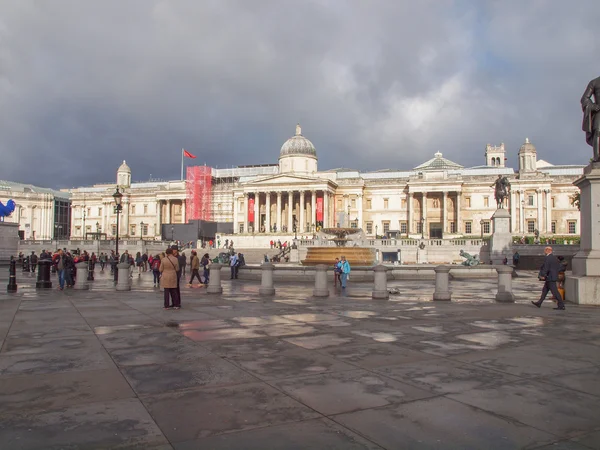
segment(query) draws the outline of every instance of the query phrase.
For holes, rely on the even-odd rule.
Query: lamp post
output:
[[[115,257],[119,258],[118,245],[119,247],[119,216],[122,210],[122,198],[123,196],[119,189],[118,185],[113,196],[115,204],[116,222],[116,240]],[[115,265],[114,276],[114,281],[117,282],[118,280],[118,270]],[[117,264],[118,260],[117,258]]]
[[[378,237],[378,225],[376,225],[375,228],[375,239],[379,238]]]
[[[347,227],[350,228],[350,205],[348,205],[347,210],[347,220],[348,224]]]
[[[100,226],[99,222],[96,222],[96,239],[99,240]]]
[[[420,221],[421,225],[421,229],[422,239],[424,239],[424,230],[425,218],[423,217],[421,217]]]
[[[86,217],[85,204],[82,208],[82,212],[83,226],[82,231],[84,241],[87,238],[86,233],[86,228],[85,221]]]
[[[140,238],[143,244],[143,230],[144,225],[145,225],[143,221],[141,222],[140,223]]]
[[[171,241],[175,240],[174,239],[174,226],[171,226]]]
[[[482,219],[481,218],[480,223],[481,237],[483,240],[483,232],[484,220]]]

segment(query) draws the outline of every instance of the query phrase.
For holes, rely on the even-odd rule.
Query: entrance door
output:
[[[443,237],[442,223],[430,223],[429,236],[432,239],[442,239]]]

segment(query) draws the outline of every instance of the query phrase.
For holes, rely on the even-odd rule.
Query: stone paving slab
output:
[[[348,294],[332,288],[330,298],[312,299],[312,286],[295,283],[277,285],[274,297],[259,296],[257,282],[225,280],[223,295],[208,295],[204,289],[182,286],[183,310],[162,310],[162,292],[152,286],[151,273],[134,278],[132,291],[116,293],[107,273],[98,274],[89,291],[35,291],[33,278],[20,283],[18,294],[0,294],[0,448],[35,449],[59,448],[228,449],[296,449],[526,448],[600,449],[600,350],[600,309],[567,304],[567,311],[552,311],[552,301],[537,309],[528,303],[538,297],[541,286],[532,275],[516,278],[517,304],[494,303],[494,280],[451,280],[454,302],[431,302],[432,280],[393,282],[402,292],[386,301],[372,301],[368,284],[351,284]]]

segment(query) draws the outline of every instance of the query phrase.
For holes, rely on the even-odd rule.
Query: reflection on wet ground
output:
[[[258,294],[259,282],[225,280],[223,295],[208,295],[204,289],[182,287],[183,309],[162,310],[162,293],[151,286],[150,273],[134,279],[132,292],[115,292],[106,274],[99,275],[90,291],[35,291],[26,279],[17,295],[0,294],[0,403],[6,407],[0,414],[0,442],[19,442],[20,448],[219,448],[294,448],[293,442],[302,442],[302,448],[346,448],[353,449],[426,447],[465,448],[536,448],[562,441],[568,448],[598,448],[597,429],[600,365],[600,309],[568,305],[567,312],[553,312],[551,301],[539,310],[528,304],[541,286],[531,277],[516,278],[517,304],[495,304],[493,280],[452,281],[453,302],[432,303],[433,280],[390,282],[400,291],[388,301],[371,301],[369,283],[351,283],[348,295],[342,296],[331,286],[331,295],[323,299],[311,298],[312,286],[295,283],[276,283],[277,295],[268,298]]]

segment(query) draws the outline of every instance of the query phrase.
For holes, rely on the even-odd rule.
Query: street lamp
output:
[[[350,205],[348,205],[347,210],[347,216],[348,228],[350,228]]]
[[[174,226],[171,226],[171,241],[175,240],[174,239]]]
[[[113,196],[115,204],[116,222],[116,241],[115,258],[119,258],[118,245],[119,247],[119,216],[122,210],[122,198],[123,196],[119,189],[118,185]],[[117,282],[118,280],[118,268],[114,272],[114,281]]]
[[[99,240],[100,226],[99,222],[96,222],[96,239]]]
[[[376,225],[375,228],[376,233],[375,234],[375,239],[379,238],[378,237],[378,225]]]
[[[141,222],[140,223],[140,237],[143,244],[143,230],[144,225],[145,225],[143,221]]]
[[[481,237],[483,240],[483,231],[484,221],[482,218],[480,221]]]
[[[86,217],[85,204],[82,208],[83,227],[82,232],[84,241],[87,237],[86,234],[86,230],[85,221]]]
[[[425,218],[423,217],[422,216],[420,220],[421,226],[422,239],[424,239],[424,230]]]

